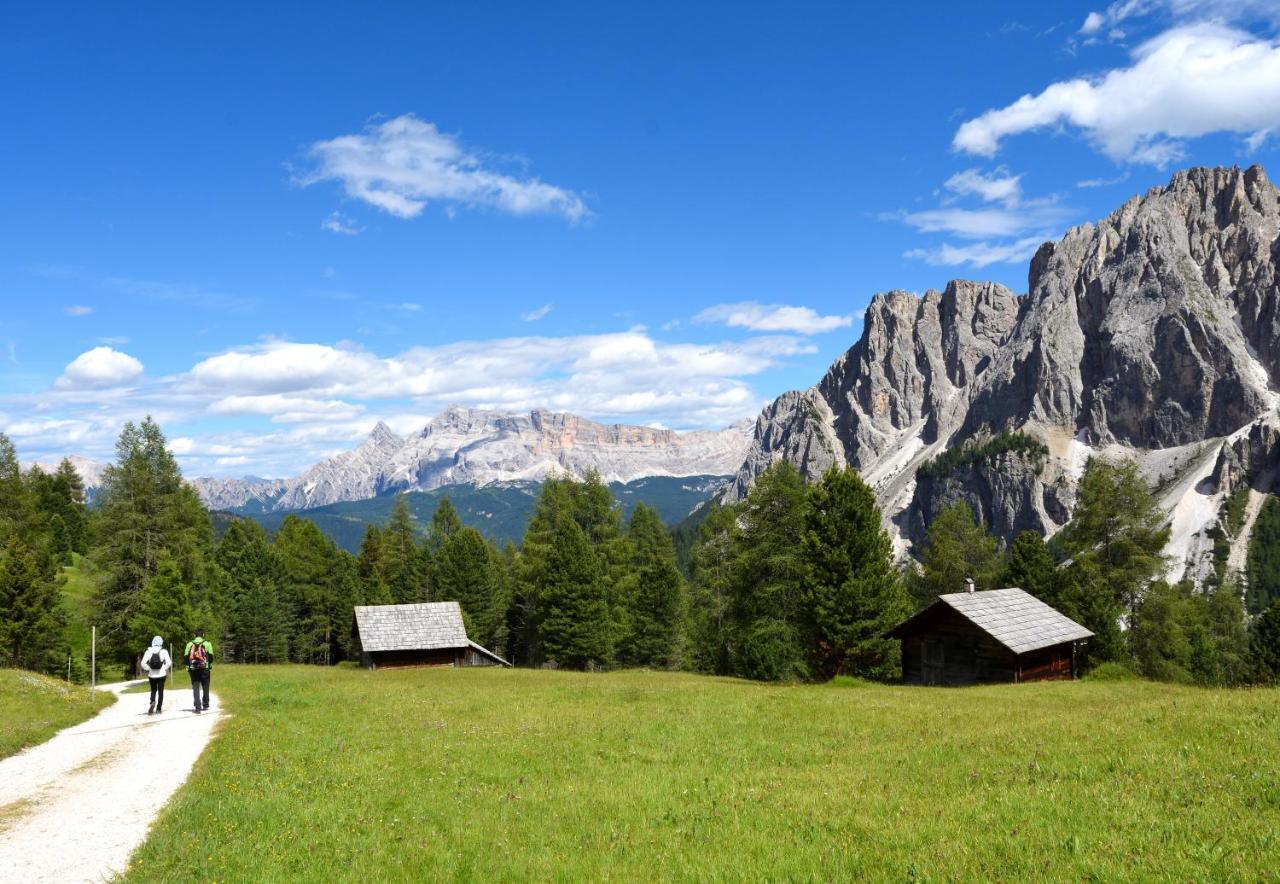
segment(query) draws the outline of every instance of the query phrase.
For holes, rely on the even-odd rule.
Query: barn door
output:
[[[926,639],[924,643],[923,656],[923,667],[924,685],[943,685],[945,662],[944,645],[940,639]]]

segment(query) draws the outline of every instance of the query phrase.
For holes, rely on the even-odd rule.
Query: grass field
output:
[[[223,667],[213,682],[231,716],[132,864],[128,881],[178,880],[198,865],[207,880],[471,880],[820,879],[1275,880],[1280,852],[1280,691],[1212,691],[1135,681],[928,689],[852,684],[781,687],[687,675],[628,672],[599,675],[519,670],[416,670],[369,673],[351,668]]]
[[[26,671],[0,668],[0,758],[9,756],[28,746],[44,741],[61,729],[86,719],[115,700],[110,694],[95,691],[91,696],[89,689],[83,686],[68,687],[64,682]]]
[[[61,570],[67,581],[63,587],[63,603],[67,618],[65,634],[80,671],[87,680],[93,608],[94,581],[89,561],[78,554],[73,554],[74,564]]]

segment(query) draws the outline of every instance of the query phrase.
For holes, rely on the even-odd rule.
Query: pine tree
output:
[[[510,591],[501,554],[475,528],[461,528],[446,537],[436,561],[433,597],[438,601],[457,601],[462,608],[462,615],[467,627],[467,636],[490,649],[500,648],[506,644],[507,609],[511,602]]]
[[[1250,637],[1250,655],[1257,680],[1265,682],[1280,682],[1280,598],[1276,598],[1253,622]]]
[[[655,510],[642,503],[633,510],[626,537],[631,553],[624,578],[620,583],[619,599],[621,643],[618,652],[619,660],[628,665],[668,668],[676,665],[679,659],[681,627],[685,603],[685,586],[677,566],[671,535]]]
[[[393,601],[398,604],[426,601],[428,597],[427,584],[417,542],[417,534],[405,496],[399,495],[396,500],[390,519],[382,532],[380,555],[382,580],[386,585]]]
[[[1067,557],[1094,567],[1101,584],[1107,585],[1117,601],[1128,611],[1130,626],[1146,587],[1163,571],[1165,561],[1162,551],[1170,536],[1165,517],[1133,459],[1113,462],[1091,457],[1079,483],[1077,504],[1071,520],[1056,539]]]
[[[1027,530],[1020,533],[1009,548],[1008,565],[1003,582],[1005,586],[1020,588],[1053,607],[1058,607],[1064,582],[1042,535],[1036,531]]]
[[[943,509],[928,527],[921,556],[921,567],[914,572],[909,582],[912,595],[920,607],[930,604],[941,594],[964,591],[966,578],[973,578],[978,589],[996,589],[1005,569],[1004,558],[996,541],[974,517],[968,506],[961,501]]]
[[[455,506],[449,497],[442,497],[434,511],[426,533],[425,544],[432,556],[438,554],[448,540],[463,528],[463,524]]]
[[[183,581],[190,587],[203,575],[204,561],[212,547],[212,528],[208,514],[193,489],[183,483],[180,471],[160,429],[149,417],[140,424],[126,423],[116,444],[117,461],[105,470],[100,495],[99,537],[93,556],[103,576],[98,588],[101,651],[131,666],[133,653],[129,624],[138,610],[143,587],[155,574],[161,555],[166,552],[175,560]]]
[[[895,675],[899,666],[898,643],[883,636],[911,611],[911,603],[895,567],[892,543],[884,527],[882,515],[872,491],[852,469],[832,468],[810,489],[804,524],[803,551],[807,568],[800,600],[801,622],[812,674],[825,679],[841,673],[882,679]]]
[[[699,538],[691,553],[690,560],[691,575],[688,626],[690,650],[690,663],[695,671],[724,675],[730,673],[728,610],[735,564],[736,539],[738,524],[737,507],[716,505],[700,525]]]
[[[734,565],[726,616],[730,669],[737,676],[763,680],[792,680],[809,678],[810,670],[800,626],[802,584],[808,571],[803,552],[807,491],[804,479],[789,461],[779,461],[768,468],[757,480],[738,511],[741,524],[735,536]]]
[[[56,486],[66,504],[60,511],[66,525],[70,544],[73,551],[80,554],[88,552],[85,520],[86,493],[83,480],[69,459],[65,458],[60,463],[55,474]]]
[[[184,582],[177,563],[167,551],[162,551],[158,557],[155,574],[148,580],[142,592],[137,611],[130,620],[130,642],[135,651],[149,646],[153,637],[158,635],[169,642],[177,643],[184,640],[196,625],[191,605],[190,589]]]
[[[35,553],[17,536],[11,537],[0,556],[0,664],[41,671],[60,671],[66,658],[66,644],[63,634],[65,623],[59,583],[39,569]]]
[[[332,661],[332,649],[337,638],[335,626],[331,619],[335,604],[334,567],[337,550],[312,521],[291,514],[285,518],[275,539],[274,548],[281,560],[283,577],[280,589],[280,596],[289,626],[290,657],[294,662],[325,663]]]
[[[565,668],[584,669],[605,664],[612,656],[609,611],[602,579],[600,565],[587,535],[575,520],[563,519],[556,527],[538,586],[537,602],[540,610],[539,627],[541,659],[552,661]]]
[[[260,577],[255,577],[238,600],[236,613],[237,659],[245,663],[272,663],[288,660],[288,638],[284,628],[284,617],[275,585]]]
[[[7,435],[0,433],[0,543],[5,542],[19,530],[22,524],[27,506],[27,493],[15,448]]]
[[[243,662],[273,662],[287,655],[278,651],[278,638],[286,637],[288,629],[287,617],[279,601],[279,588],[283,580],[283,566],[264,529],[256,521],[238,518],[229,525],[215,551],[214,559],[224,578],[226,591],[218,609],[224,624],[220,654],[225,660]],[[269,613],[275,622],[265,621]]]
[[[393,603],[391,592],[383,577],[381,532],[375,524],[368,524],[363,536],[357,561],[357,576],[360,587],[360,605],[384,605]]]
[[[71,563],[72,543],[70,534],[60,514],[54,513],[49,523],[49,538],[50,552],[59,564],[67,565]]]

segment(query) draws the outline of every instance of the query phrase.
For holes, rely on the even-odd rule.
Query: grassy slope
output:
[[[74,555],[74,565],[61,569],[66,581],[63,587],[63,602],[67,615],[66,635],[76,660],[84,664],[83,669],[87,674],[91,636],[94,584],[93,578],[89,571],[89,561],[78,555]]]
[[[111,695],[97,691],[91,696],[88,688],[82,686],[69,688],[65,683],[40,675],[16,669],[0,669],[0,758],[9,756],[25,747],[39,743],[54,735],[57,731],[86,719],[115,700]]]
[[[645,879],[1082,878],[1257,879],[1280,852],[1280,691],[1211,691],[1131,681],[940,689],[863,686],[778,687],[676,674],[623,673],[596,675],[515,670],[426,670],[368,673],[350,668],[221,667],[214,683],[233,715],[135,859],[128,880],[178,879],[196,856],[209,880]]]

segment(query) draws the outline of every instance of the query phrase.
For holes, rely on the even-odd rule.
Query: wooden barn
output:
[[[905,684],[958,686],[984,683],[1019,682],[1076,678],[1076,645],[1094,634],[1024,590],[1013,588],[939,595],[938,600],[886,634],[901,640],[903,676]]]
[[[356,625],[362,650],[362,663],[371,669],[440,666],[510,666],[507,660],[468,639],[459,603],[447,602],[370,606],[355,606]]]

